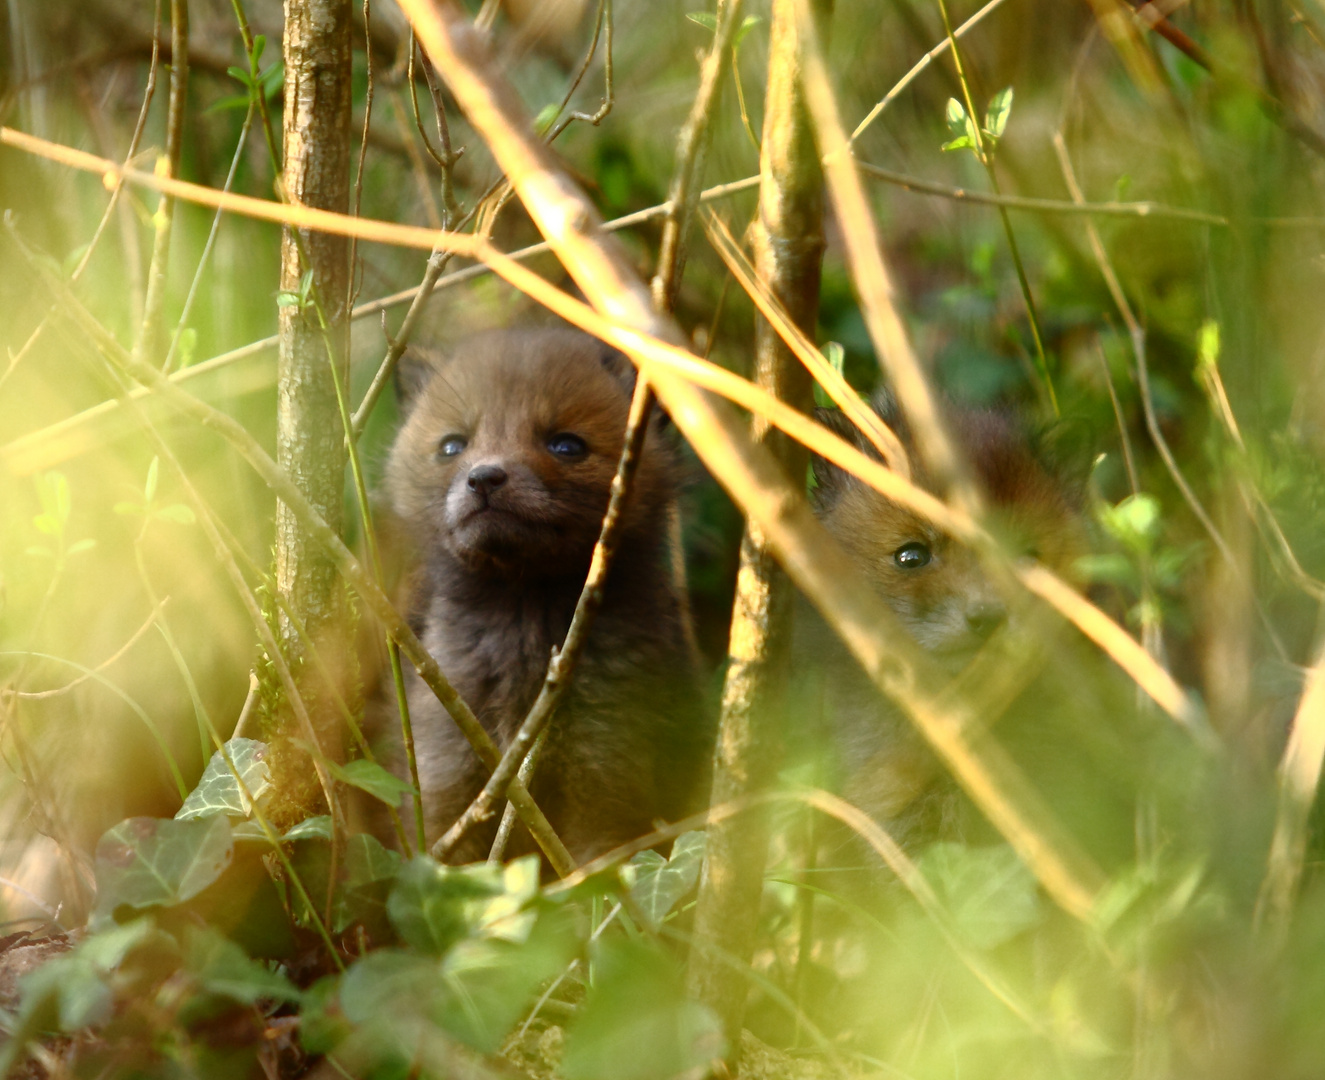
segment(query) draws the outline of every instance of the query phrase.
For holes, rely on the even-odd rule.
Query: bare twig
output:
[[[660,312],[672,312],[686,257],[686,239],[684,227],[692,220],[709,139],[709,121],[720,86],[724,56],[728,52],[737,24],[742,0],[718,0],[714,38],[701,67],[699,87],[687,118],[678,136],[677,153],[678,166],[669,191],[669,210],[663,229],[656,272],[651,286],[654,306]]]
[[[128,652],[154,624],[158,614],[168,601],[170,597],[165,597],[155,604],[146,621],[116,652],[86,673],[63,686],[43,691],[29,692],[6,689],[0,692],[0,696],[12,696],[26,700],[41,700],[63,695],[112,666]]]
[[[173,367],[174,359],[184,332],[218,232],[223,213],[218,209],[214,215],[211,227],[166,356],[163,369],[169,372]],[[241,129],[235,152],[222,189],[228,193],[231,188],[245,149],[254,113],[254,105],[250,102]]]
[[[1002,4],[1004,0],[991,0],[957,28],[951,37],[946,37],[927,53],[893,86],[856,127],[847,141],[849,147],[888,108],[913,81],[937,59],[952,46],[953,39],[959,39],[968,31],[976,26],[989,14]]]
[[[786,312],[785,323],[805,335],[817,326],[822,256],[824,248],[822,179],[802,89],[795,0],[773,0],[760,162],[761,182],[758,214],[750,230],[758,284]],[[793,590],[759,524],[749,520],[742,541],[714,761],[711,803],[720,804],[770,787],[778,769],[791,625]],[[710,827],[695,916],[694,937],[703,946],[720,946],[736,964],[720,963],[702,947],[691,955],[686,979],[692,993],[719,1016],[734,1058],[739,1049],[747,992],[744,975],[753,954],[758,908],[767,857],[769,826],[766,813],[755,813]],[[812,410],[813,368],[782,340],[785,334],[765,320],[755,321],[754,381],[793,409]],[[790,478],[803,478],[808,462],[805,450],[756,414],[749,433],[756,444],[767,446]],[[732,238],[722,230],[716,238],[727,248],[726,262],[734,274],[748,276]],[[819,2],[815,15],[823,20],[832,8]]]
[[[154,231],[153,251],[149,267],[144,311],[135,351],[137,358],[156,362],[162,353],[164,307],[174,200],[163,194],[153,219]],[[157,164],[157,169],[172,177],[178,175],[183,145],[183,131],[187,102],[188,74],[188,0],[171,0],[171,73],[164,157]]]

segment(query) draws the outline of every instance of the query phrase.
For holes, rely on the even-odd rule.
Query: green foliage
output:
[[[121,908],[143,909],[180,904],[199,894],[221,876],[233,857],[233,841],[228,820],[221,813],[182,821],[134,817],[109,830],[99,841],[96,852],[96,870],[98,889],[98,912],[108,917]]]
[[[218,814],[241,818],[250,817],[254,801],[260,806],[271,787],[270,770],[265,760],[266,744],[254,740],[239,738],[228,741],[223,749],[214,753],[198,783],[175,816],[176,820],[186,820]]]

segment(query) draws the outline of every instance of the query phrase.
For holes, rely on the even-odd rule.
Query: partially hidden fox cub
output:
[[[1007,605],[971,550],[834,465],[814,459],[816,513],[907,631],[944,668],[956,675],[1008,618]],[[817,669],[825,717],[836,753],[835,769],[843,795],[890,829],[904,843],[954,834],[960,801],[935,757],[896,706],[884,698],[818,617],[802,605],[797,633],[802,666]],[[1011,414],[997,409],[948,408],[949,427],[984,494],[995,529],[1014,546],[1054,568],[1065,569],[1083,550],[1084,525],[1068,486],[1037,455],[1029,435]],[[877,395],[873,408],[895,429],[909,451],[917,484],[929,486],[903,419],[887,394]],[[840,412],[820,411],[820,418],[867,453],[873,451]]]
[[[385,476],[390,503],[416,563],[409,611],[424,643],[499,747],[510,740],[541,688],[551,651],[561,645],[586,576],[620,453],[634,374],[625,356],[576,330],[499,331],[472,338],[416,368],[417,391],[391,452]],[[658,819],[675,820],[696,808],[706,794],[713,730],[701,685],[688,611],[673,577],[667,523],[676,496],[679,468],[671,433],[655,413],[623,517],[624,526],[598,615],[566,696],[552,721],[531,792],[578,863],[651,830]],[[488,775],[432,692],[411,672],[408,693],[430,844],[462,813]],[[485,857],[496,825],[492,820],[471,833],[452,857],[457,863]],[[398,772],[404,773],[398,720],[378,724]],[[531,847],[522,830],[511,853]]]

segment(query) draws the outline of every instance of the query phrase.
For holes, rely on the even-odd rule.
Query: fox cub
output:
[[[831,463],[814,460],[816,513],[909,633],[944,668],[955,676],[1008,618],[1007,605],[972,551]],[[961,803],[938,762],[898,708],[883,697],[823,623],[806,607],[797,633],[804,662],[817,668],[822,704],[837,759],[834,766],[843,795],[887,826],[903,844],[954,834]],[[1021,552],[1059,569],[1067,567],[1082,550],[1083,524],[1068,487],[1038,456],[1026,431],[1005,411],[951,407],[948,411],[949,427],[983,491],[995,529]],[[878,395],[873,407],[896,431],[910,452],[917,483],[929,487],[903,419],[887,395]],[[821,418],[868,453],[868,445],[839,412],[823,412]]]
[[[626,357],[586,335],[566,329],[495,331],[458,344],[446,358],[415,359],[412,400],[386,466],[386,487],[392,509],[414,559],[409,613],[425,645],[498,745],[508,743],[540,691],[552,649],[562,643],[588,570],[621,449],[634,375]],[[665,420],[654,415],[623,517],[624,526],[596,620],[568,691],[550,726],[531,792],[578,863],[693,811],[704,796],[713,735],[685,604],[674,578],[667,525],[676,498],[680,466]],[[413,673],[408,688],[429,844],[460,816],[488,775],[443,707]],[[492,820],[471,832],[452,858],[458,862],[485,858],[496,827]],[[379,725],[403,774],[398,721]],[[531,842],[521,829],[510,851],[529,850]]]

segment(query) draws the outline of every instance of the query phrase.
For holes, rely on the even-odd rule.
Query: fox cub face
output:
[[[539,575],[582,570],[597,537],[623,441],[634,373],[625,357],[588,336],[567,329],[489,332],[462,343],[447,358],[427,357],[411,377],[417,385],[413,405],[393,447],[386,470],[391,503],[423,551],[445,551],[474,570],[514,570]],[[627,530],[670,495],[673,467],[672,454],[659,432],[650,431],[626,513]]]
[[[815,459],[817,509],[822,520],[922,648],[959,661],[976,649],[1009,618],[1006,603],[971,550],[832,464]],[[949,426],[986,496],[990,527],[1012,554],[1033,557],[1055,570],[1066,570],[1084,549],[1084,528],[1067,486],[1037,456],[1031,439],[1011,415],[997,410],[949,408]],[[889,397],[877,396],[873,406],[913,452],[913,442]],[[839,412],[824,412],[820,418],[868,453],[868,444]],[[913,468],[920,486],[930,487],[912,451]]]

